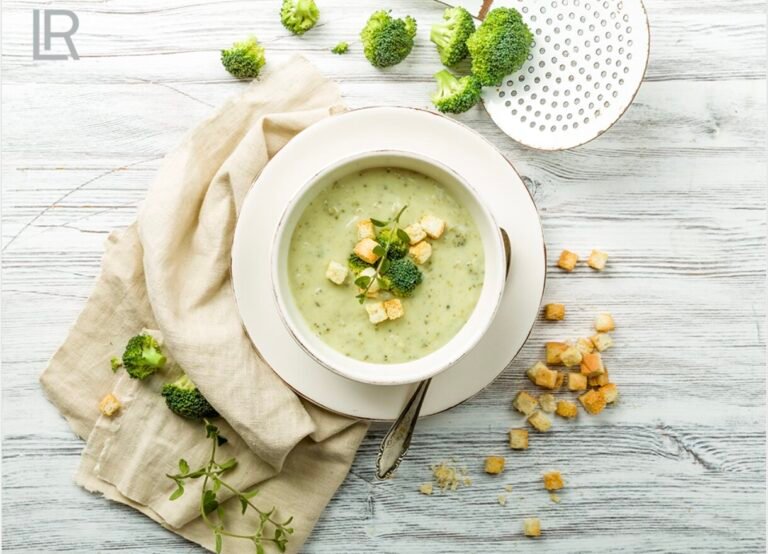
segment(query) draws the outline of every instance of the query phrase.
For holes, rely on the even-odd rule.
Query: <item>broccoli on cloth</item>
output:
[[[422,273],[414,263],[408,258],[403,258],[392,260],[390,265],[384,273],[382,279],[387,290],[397,297],[406,297],[411,295],[416,287],[422,282]]]
[[[447,66],[451,66],[465,59],[469,54],[466,42],[469,37],[475,30],[474,20],[468,11],[462,7],[452,7],[445,10],[443,16],[443,21],[432,25],[430,39],[437,47],[442,63]]]
[[[380,10],[372,14],[360,34],[362,41],[365,56],[374,67],[387,67],[400,63],[409,55],[413,47],[417,24],[413,18],[408,16],[403,19],[394,19],[388,11]]]
[[[221,55],[221,61],[225,69],[232,75],[238,79],[252,79],[258,76],[266,61],[264,48],[260,45],[255,37],[253,36],[241,42],[235,42],[231,48],[222,50]]]
[[[165,384],[162,389],[161,393],[164,398],[169,409],[178,415],[190,419],[200,420],[199,419],[219,416],[217,412],[204,397],[185,373],[177,380],[172,383]]]
[[[533,40],[533,35],[518,11],[513,8],[497,8],[490,11],[481,25],[469,38],[466,43],[472,59],[471,71],[480,81],[482,85],[487,86],[499,85],[505,76],[521,68],[527,57]]]
[[[481,85],[478,79],[473,76],[466,76],[457,78],[447,70],[442,70],[434,75],[437,81],[438,89],[433,93],[432,98],[433,103],[438,110],[445,113],[462,113],[468,110],[479,101],[481,94]]]
[[[301,35],[315,26],[319,17],[319,10],[314,0],[284,0],[281,9],[281,21],[284,27],[295,35]]]
[[[128,341],[122,357],[122,363],[131,378],[143,380],[165,366],[166,359],[157,340],[149,334],[144,333],[133,337]]]

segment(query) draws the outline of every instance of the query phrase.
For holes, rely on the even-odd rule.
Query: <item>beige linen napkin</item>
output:
[[[304,58],[292,58],[286,65],[267,73],[197,127],[166,157],[141,209],[137,224],[109,236],[100,275],[82,313],[40,379],[45,392],[80,436],[88,439],[76,481],[87,489],[132,506],[172,530],[212,550],[214,536],[198,516],[199,483],[188,488],[182,499],[172,502],[167,499],[175,486],[164,474],[175,473],[179,457],[185,457],[193,467],[206,461],[209,447],[201,424],[177,417],[166,408],[159,388],[185,370],[223,417],[215,421],[229,441],[220,451],[221,460],[235,456],[240,462],[228,480],[242,488],[260,487],[254,502],[264,508],[278,507],[280,517],[294,516],[295,532],[288,544],[288,552],[297,552],[347,472],[368,425],[328,413],[299,399],[258,356],[241,326],[230,282],[230,250],[238,211],[252,182],[270,158],[301,130],[339,109],[340,99],[336,86],[322,77]],[[160,329],[171,361],[163,372],[141,382],[129,378],[122,369],[114,375],[109,368],[109,358],[120,353],[127,339],[144,328]],[[115,418],[99,416],[98,401],[112,391],[124,405]],[[224,552],[253,552],[253,544],[225,539]],[[237,511],[236,501],[227,503],[227,510]],[[228,517],[236,529],[239,516]]]

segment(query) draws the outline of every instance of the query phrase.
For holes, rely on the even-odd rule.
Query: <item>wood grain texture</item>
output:
[[[563,301],[569,310],[564,323],[537,323],[527,347],[492,386],[456,409],[421,421],[411,453],[393,481],[373,480],[374,454],[385,429],[374,427],[362,446],[351,473],[327,509],[305,549],[311,553],[367,552],[765,552],[765,382],[766,168],[765,3],[754,0],[648,0],[653,42],[647,79],[625,117],[600,139],[569,152],[543,153],[521,147],[499,132],[480,106],[456,118],[488,137],[519,169],[543,216],[551,270],[544,301]],[[278,1],[73,0],[63,5],[79,14],[78,62],[33,62],[31,56],[32,9],[42,6],[30,0],[9,0],[3,4],[3,324],[3,549],[9,552],[199,552],[197,548],[131,510],[83,492],[72,480],[83,445],[43,397],[36,379],[83,305],[97,273],[105,237],[111,229],[129,224],[162,157],[198,121],[243,86],[220,69],[217,51],[245,33],[255,32],[265,43],[271,64],[299,51],[338,83],[349,106],[400,105],[426,107],[439,60],[427,39],[429,23],[439,17],[443,6],[432,2],[389,1],[395,13],[415,15],[420,25],[417,46],[406,62],[382,72],[362,59],[357,32],[378,3],[322,0],[323,23],[302,38],[290,37],[278,23]],[[532,436],[530,451],[513,453],[506,446],[506,430],[524,424],[509,407],[513,393],[528,386],[523,371],[541,356],[543,341],[584,336],[599,310],[611,310],[617,322],[616,347],[605,354],[606,362],[622,393],[620,404],[597,417],[557,423],[550,434]],[[469,469],[475,483],[455,493],[425,497],[416,492],[433,462],[452,458]],[[562,247],[586,254],[595,246],[611,253],[608,269],[601,275],[582,267],[566,275],[553,266]],[[563,471],[567,486],[556,505],[541,487],[540,473],[551,468]],[[506,455],[508,471],[498,478],[482,475],[482,457],[488,454]],[[540,516],[545,534],[535,542],[521,535],[522,517]],[[327,50],[340,39],[352,42],[349,56],[334,56]],[[507,506],[498,505],[497,495],[508,494]]]

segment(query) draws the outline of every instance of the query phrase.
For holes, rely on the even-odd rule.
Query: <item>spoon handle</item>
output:
[[[387,479],[398,467],[409,447],[422,405],[432,379],[428,379],[419,383],[416,389],[399,416],[388,431],[381,444],[376,463],[377,470],[376,475],[378,479]]]

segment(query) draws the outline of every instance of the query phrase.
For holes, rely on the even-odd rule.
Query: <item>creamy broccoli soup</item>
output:
[[[310,328],[334,349],[353,358],[375,363],[400,363],[420,358],[444,345],[461,329],[474,309],[483,285],[484,261],[482,239],[469,213],[439,182],[419,173],[395,168],[374,168],[346,176],[330,184],[313,199],[302,214],[292,236],[288,258],[290,285],[296,303]]]

